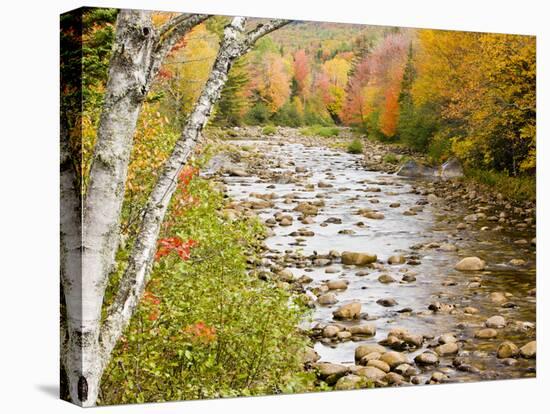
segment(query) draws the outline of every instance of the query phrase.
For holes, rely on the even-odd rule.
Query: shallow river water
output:
[[[479,372],[466,372],[455,370],[452,365],[453,357],[442,357],[440,365],[434,368],[421,368],[420,374],[427,378],[434,369],[445,372],[452,382],[535,376],[535,360],[520,359],[511,367],[496,358],[496,349],[503,340],[511,340],[520,347],[535,338],[536,301],[529,291],[535,288],[535,250],[532,246],[513,244],[516,239],[534,237],[533,229],[506,231],[479,230],[484,224],[495,227],[495,223],[477,223],[457,232],[457,224],[469,213],[464,206],[445,206],[442,202],[427,203],[423,183],[391,174],[366,170],[361,163],[362,157],[322,147],[307,147],[300,144],[286,143],[282,145],[265,141],[234,141],[236,145],[254,146],[267,155],[265,168],[273,172],[290,173],[298,182],[284,183],[256,176],[223,178],[230,196],[237,200],[249,199],[251,193],[276,193],[275,207],[259,211],[259,216],[265,221],[278,212],[292,215],[294,220],[291,226],[273,226],[273,235],[265,241],[272,253],[290,251],[311,254],[326,254],[331,250],[375,253],[383,269],[366,268],[368,275],[356,275],[362,268],[334,263],[329,267],[338,267],[338,273],[325,273],[326,267],[289,268],[297,278],[305,274],[314,279],[305,289],[312,289],[328,280],[344,278],[350,283],[345,291],[336,291],[338,303],[331,306],[315,305],[310,325],[335,323],[331,314],[337,307],[352,301],[359,301],[369,320],[375,323],[377,330],[375,336],[363,340],[332,343],[317,342],[314,347],[324,361],[354,365],[354,349],[362,343],[375,343],[386,338],[389,329],[401,326],[413,333],[436,338],[443,333],[454,333],[461,343],[461,354],[466,355]],[[507,321],[507,328],[500,329],[496,339],[484,340],[474,338],[474,332],[482,328],[485,320],[494,315],[502,315]],[[315,200],[324,199],[325,206],[320,208],[313,224],[306,225],[297,220],[301,214],[292,210],[299,201]],[[478,256],[487,262],[487,268],[480,272],[460,272],[453,267],[462,257]],[[427,307],[436,301],[455,305],[456,311],[451,313],[431,312]],[[369,219],[356,214],[359,208],[370,208],[384,214],[384,219]],[[404,255],[411,264],[387,265],[387,259],[393,255]],[[492,302],[489,295],[493,292],[507,293],[508,305]],[[315,236],[299,239],[289,234],[304,228],[313,231]],[[416,273],[416,281],[408,283],[400,282],[403,272],[410,269]],[[376,303],[379,298],[393,298],[398,304],[392,307],[383,307]],[[384,284],[377,281],[380,274],[390,274],[396,279],[395,283]],[[444,251],[436,247],[442,243],[451,243],[457,246],[458,251]],[[510,266],[509,261],[518,257],[526,261],[524,266]],[[479,309],[476,315],[468,315],[460,310],[467,306]],[[287,204],[283,195],[296,193],[295,203]],[[341,219],[341,224],[322,224],[331,217]],[[423,347],[410,353],[409,359],[426,350],[427,340]],[[420,210],[415,216],[402,214],[411,207]],[[341,230],[352,230],[354,234],[341,234]],[[319,181],[333,186],[320,188]],[[399,207],[389,207],[393,203],[400,203]],[[410,312],[397,312],[410,307]],[[479,280],[480,286],[469,284]],[[356,322],[337,322],[351,325]],[[433,247],[424,247],[433,241]]]

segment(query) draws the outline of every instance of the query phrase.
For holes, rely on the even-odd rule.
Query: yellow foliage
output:
[[[337,57],[328,61],[323,64],[323,68],[328,77],[331,84],[336,86],[340,88],[345,88],[348,82],[348,74],[350,70],[351,66],[350,62],[340,57]]]
[[[415,104],[436,103],[454,138],[452,140],[453,150],[466,161],[478,167],[509,169],[512,174],[535,168],[536,66],[534,37],[513,35],[429,30],[419,30],[418,35],[420,45],[416,65],[418,77],[412,87],[412,93]]]

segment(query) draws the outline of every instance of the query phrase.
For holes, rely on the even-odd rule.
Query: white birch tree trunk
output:
[[[127,171],[137,119],[143,102],[164,59],[175,43],[191,29],[209,17],[205,15],[178,16],[157,31],[152,24],[150,12],[135,10],[121,10],[117,19],[115,40],[110,65],[103,110],[101,115],[89,178],[89,185],[83,199],[81,187],[75,188],[79,182],[69,167],[68,131],[62,125],[61,134],[61,203],[64,215],[61,220],[61,277],[66,310],[66,326],[64,330],[62,361],[68,380],[71,399],[74,403],[84,406],[95,405],[99,389],[99,382],[110,353],[105,353],[100,334],[103,298],[118,246],[120,217],[124,195]]]

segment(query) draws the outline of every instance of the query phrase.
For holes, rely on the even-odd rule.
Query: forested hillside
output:
[[[429,154],[433,162],[443,161],[452,155],[458,156],[467,166],[504,172],[514,176],[534,173],[536,166],[535,139],[535,84],[536,78],[535,41],[534,37],[460,32],[452,32],[310,22],[295,22],[261,39],[253,51],[235,63],[210,125],[229,126],[271,124],[285,126],[337,125],[350,126],[371,138],[399,143]],[[197,27],[174,48],[159,75],[154,94],[148,101],[150,107],[157,106],[160,114],[176,126],[181,126],[206,80],[215,55],[226,18],[216,17]],[[104,77],[98,60],[107,59],[110,39],[107,28],[102,26],[107,16],[102,16],[88,35],[91,56],[85,61],[90,67],[88,82],[91,88],[85,95],[89,104],[96,101],[93,76]],[[156,17],[159,24],[169,16],[165,14]]]

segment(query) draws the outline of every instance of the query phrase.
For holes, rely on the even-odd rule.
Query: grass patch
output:
[[[353,154],[361,154],[363,151],[363,145],[361,140],[357,138],[356,138],[351,142],[350,142],[347,148],[347,152]]]
[[[392,164],[396,164],[398,163],[398,159],[396,155],[393,153],[386,153],[388,154],[384,155],[383,160],[384,162]]]
[[[517,201],[536,201],[536,180],[535,176],[520,176],[514,177],[501,172],[475,169],[466,169],[465,174],[466,178],[487,186],[500,193],[506,198]]]
[[[262,128],[262,134],[265,135],[273,135],[277,132],[277,128],[273,125],[267,125]]]
[[[339,128],[335,127],[330,127],[319,125],[314,125],[300,129],[300,134],[307,136],[320,136],[325,138],[338,136],[340,132]]]

